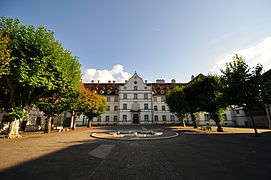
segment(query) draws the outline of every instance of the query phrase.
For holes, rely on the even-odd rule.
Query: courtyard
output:
[[[213,131],[196,130],[190,127],[170,126],[139,126],[97,126],[90,129],[82,127],[76,131],[58,132],[50,134],[25,134],[22,138],[16,139],[0,139],[0,175],[1,179],[81,179],[148,179],[181,179],[185,180],[206,179],[269,179],[269,174],[271,154],[270,130],[259,130],[261,136],[255,137],[253,134],[253,129],[235,128],[224,128],[225,132],[221,133],[217,133]],[[111,140],[91,137],[90,134],[96,132],[142,130],[141,129],[165,132],[175,131],[180,135],[168,139],[141,141],[137,140],[129,141]]]

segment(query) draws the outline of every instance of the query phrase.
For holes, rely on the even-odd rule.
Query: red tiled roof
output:
[[[84,83],[84,85],[86,89],[98,94],[103,95],[117,95],[119,90],[119,86],[123,86],[125,84],[123,83]],[[177,86],[183,86],[187,84],[188,83],[147,83],[148,86],[152,86],[153,95],[164,95],[169,91],[176,87]]]
[[[207,77],[201,73],[199,74],[191,80],[188,84],[194,82],[195,80],[204,79],[202,78]]]
[[[169,91],[173,89],[177,86],[183,86],[187,84],[188,83],[149,83],[151,84],[147,84],[152,86],[153,95],[164,95]]]
[[[122,85],[124,85],[124,83],[84,83],[84,85],[86,89],[91,91],[97,94],[106,95],[117,95],[119,90],[119,86]]]

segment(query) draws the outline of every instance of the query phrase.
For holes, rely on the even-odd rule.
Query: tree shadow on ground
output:
[[[78,143],[84,143],[79,145],[74,145],[59,151],[54,152],[49,154],[27,162],[21,164],[4,170],[0,171],[0,175],[1,179],[5,179],[8,180],[13,179],[30,180],[35,179],[39,180],[58,179],[71,179],[84,177],[88,177],[89,175],[96,167],[102,160],[98,158],[93,157],[87,154],[93,149],[96,148],[99,144],[87,141],[83,142],[82,141]]]

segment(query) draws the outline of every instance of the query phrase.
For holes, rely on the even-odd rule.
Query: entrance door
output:
[[[139,123],[139,118],[138,114],[134,114],[133,117],[133,123]]]

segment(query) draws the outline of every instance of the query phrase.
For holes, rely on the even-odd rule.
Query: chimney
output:
[[[115,84],[115,80],[113,80],[113,84]]]
[[[164,84],[165,82],[165,80],[163,79],[158,79],[157,78],[156,83],[159,83]]]
[[[125,80],[125,83],[129,82],[127,81],[129,80]]]
[[[101,80],[98,80],[98,84],[100,81]]]
[[[176,83],[176,81],[177,80],[173,79],[172,78],[171,83]]]
[[[147,83],[147,80],[145,80],[145,83]]]
[[[192,80],[195,78],[193,74],[191,77],[191,81]]]
[[[94,80],[91,80],[91,83],[94,83]]]
[[[108,80],[108,83],[111,83],[111,80]]]

